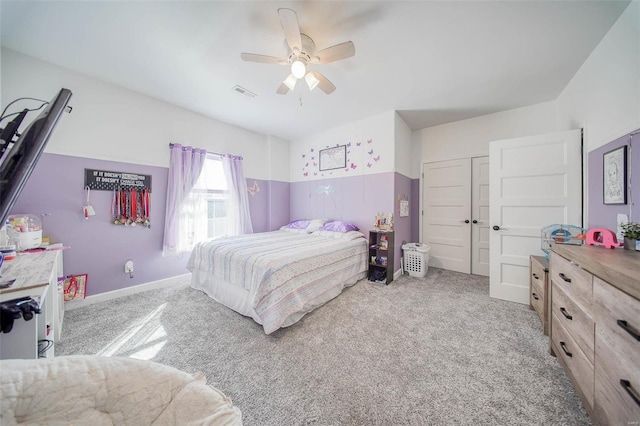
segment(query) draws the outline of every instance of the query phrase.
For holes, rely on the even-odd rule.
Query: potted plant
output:
[[[628,250],[636,250],[637,241],[640,240],[640,223],[629,222],[621,224],[624,237],[624,248]]]

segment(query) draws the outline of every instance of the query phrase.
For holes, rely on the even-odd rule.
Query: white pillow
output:
[[[313,235],[323,236],[328,237],[340,239],[351,240],[355,240],[361,238],[366,238],[364,234],[358,231],[339,232],[322,230],[313,231]]]
[[[321,229],[323,225],[329,221],[329,219],[312,219],[306,229],[307,232],[309,233],[320,230]]]
[[[282,231],[291,232],[295,233],[308,234],[309,232],[305,229],[287,228],[289,227],[283,226],[279,229]]]

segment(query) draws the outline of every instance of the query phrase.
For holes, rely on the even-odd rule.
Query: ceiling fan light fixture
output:
[[[314,76],[312,72],[308,72],[304,77],[310,91],[312,91],[319,84],[319,80]]]
[[[293,91],[295,87],[297,80],[297,78],[292,74],[290,74],[283,82],[289,89],[289,90]]]
[[[303,62],[298,59],[297,59],[292,63],[291,68],[291,73],[295,78],[299,79],[305,76],[306,70],[306,66]]]

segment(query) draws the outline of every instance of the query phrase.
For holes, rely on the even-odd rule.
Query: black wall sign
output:
[[[98,170],[85,168],[85,187],[87,186],[93,190],[111,190],[120,188],[123,189],[148,189],[151,193],[151,175],[144,175],[133,173]]]

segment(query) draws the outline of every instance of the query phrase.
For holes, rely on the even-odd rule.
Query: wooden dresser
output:
[[[535,310],[542,322],[544,335],[549,335],[549,305],[550,295],[548,275],[549,267],[549,262],[545,257],[532,255],[530,258],[530,309]]]
[[[589,413],[598,425],[624,425],[640,423],[640,252],[618,249],[608,249],[601,247],[552,244],[550,260],[551,311],[550,320],[550,352],[557,356],[581,397]]]

